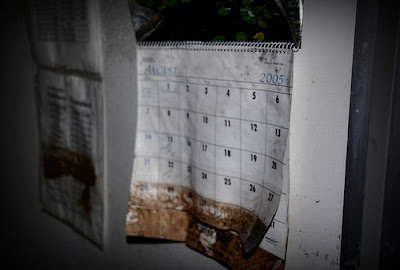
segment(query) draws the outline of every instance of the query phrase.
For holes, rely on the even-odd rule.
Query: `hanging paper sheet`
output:
[[[41,199],[44,210],[63,220],[95,243],[101,246],[103,239],[103,184],[104,180],[103,161],[103,97],[101,84],[97,78],[88,78],[47,70],[40,70],[39,74],[38,101],[38,107],[40,119],[41,151],[41,179],[40,183]]]
[[[137,49],[138,112],[135,151],[126,229],[128,235],[185,241],[190,245],[214,257],[218,257],[216,249],[224,232],[231,236],[231,240],[224,240],[220,252],[225,253],[223,246],[230,242],[241,255],[241,245],[247,253],[260,246],[276,256],[275,262],[285,257],[287,231],[288,179],[283,186],[284,174],[287,180],[288,160],[285,156],[289,132],[292,83],[293,51],[288,43],[229,43],[173,42],[148,43],[141,42]],[[220,261],[233,261],[221,255]]]

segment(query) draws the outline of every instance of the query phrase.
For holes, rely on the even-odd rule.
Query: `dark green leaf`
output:
[[[273,17],[273,13],[272,15],[269,11],[265,9],[264,13],[264,17],[268,20],[272,18]]]
[[[242,15],[244,21],[248,24],[256,24],[257,22],[257,20],[252,9],[249,7],[244,7],[246,8],[241,8],[240,11]]]
[[[169,0],[167,1],[170,8],[171,7],[178,5],[176,4],[178,4],[178,0]]]
[[[265,37],[264,33],[260,32],[256,33],[253,37],[253,39],[258,40],[256,41],[260,42],[264,41]]]
[[[159,11],[163,11],[168,7],[166,3],[162,3],[159,7],[158,9]]]
[[[191,2],[191,0],[181,0],[179,1],[183,4],[186,4]]]
[[[161,4],[159,8],[159,11],[163,11],[168,8],[176,6],[178,4],[178,0],[164,0]]]
[[[247,16],[248,14],[248,8],[241,8],[239,9],[240,13],[244,16]]]
[[[249,0],[243,0],[242,3],[245,7],[249,7],[251,3],[251,1]]]
[[[257,21],[256,17],[252,16],[243,16],[243,20],[248,24],[256,24],[257,22]]]
[[[263,15],[265,10],[265,6],[255,6],[253,9],[255,13],[255,14],[259,15]]]
[[[265,22],[261,20],[259,20],[258,25],[259,23],[259,27],[264,28],[266,27],[266,22]]]
[[[155,8],[156,3],[155,2],[154,0],[139,0],[138,2],[143,5],[150,8]]]
[[[255,16],[254,12],[252,8],[248,8],[248,16],[255,17]]]
[[[219,8],[218,11],[219,16],[225,16],[231,13],[231,9],[232,8],[223,6]]]
[[[248,39],[247,33],[245,32],[239,32],[236,37],[236,40],[239,41],[247,41]]]

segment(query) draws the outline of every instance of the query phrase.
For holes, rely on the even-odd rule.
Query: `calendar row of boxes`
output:
[[[155,106],[161,108],[173,110],[183,110],[217,116],[256,121],[263,123],[267,123],[287,128],[289,127],[290,111],[291,97],[290,93],[263,90],[259,89],[226,87],[201,84],[191,85],[191,84],[160,81],[145,81],[143,80],[139,82],[141,105]]]
[[[179,148],[190,151],[190,142],[195,141],[212,146],[218,146],[235,149],[235,148],[254,152],[270,156],[282,161],[285,147],[285,143],[288,135],[288,129],[281,127],[248,120],[232,119],[224,117],[213,116],[181,110],[171,111],[166,110],[155,107],[141,106],[139,109],[139,116],[141,120],[138,124],[138,134],[139,145],[146,146],[142,149],[151,149],[158,145],[165,148],[169,145],[169,147],[177,152]],[[154,149],[155,152],[160,149]]]
[[[242,179],[272,190],[281,190],[282,168],[283,164],[271,158],[261,155],[257,156],[249,152],[243,152],[241,157],[238,158],[233,162],[226,163],[224,159],[217,159],[213,158],[205,159],[200,158],[191,162],[154,156],[149,156],[142,154],[137,156],[135,162],[135,171],[141,175],[136,175],[140,181],[147,182],[158,182],[158,179],[162,179],[163,183],[167,183],[185,186],[186,187],[193,187],[191,183],[196,183],[197,180],[212,179],[214,175],[226,177],[234,179]]]
[[[161,180],[163,184],[170,184],[176,186],[181,186],[190,188],[199,195],[218,202],[241,206],[253,212],[258,215],[262,202],[263,204],[278,202],[281,195],[279,192],[280,188],[276,187],[271,181],[266,181],[267,186],[242,178],[234,177],[210,172],[186,163],[164,159],[143,156],[135,158],[135,171],[133,176],[141,182],[152,183],[157,183]]]

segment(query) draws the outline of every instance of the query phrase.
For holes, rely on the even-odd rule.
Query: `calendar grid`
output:
[[[238,205],[260,216],[263,204],[272,201],[271,193],[277,199],[282,195],[274,190],[275,186],[266,179],[266,164],[268,160],[284,165],[283,158],[280,153],[280,148],[268,148],[268,143],[275,143],[279,138],[269,140],[273,131],[281,137],[281,132],[288,132],[289,128],[285,126],[285,122],[269,123],[268,115],[269,109],[269,93],[290,97],[291,93],[282,92],[263,88],[249,88],[245,85],[253,85],[258,83],[242,81],[229,81],[243,84],[233,88],[219,83],[228,81],[208,78],[185,77],[186,81],[177,80],[177,76],[173,78],[153,79],[146,76],[140,79],[146,96],[139,105],[140,108],[153,108],[157,113],[158,125],[156,131],[147,128],[138,128],[138,132],[153,133],[158,134],[158,154],[148,155],[139,152],[135,157],[145,157],[158,160],[158,168],[160,177],[176,177],[180,180],[168,180],[183,186],[183,173],[184,163],[193,168],[190,173],[190,184],[197,193],[216,202],[219,197],[228,196],[229,200],[236,200],[228,193],[238,189]],[[235,164],[235,154],[239,159],[237,166],[233,167],[234,171],[218,166],[218,160],[229,158],[229,163]],[[182,143],[191,141],[188,163],[183,160],[184,147]],[[151,92],[153,87],[157,87],[157,104],[151,98]],[[225,107],[228,101],[238,105],[232,112]],[[208,80],[204,83],[190,82],[191,78]],[[160,135],[166,135],[167,140],[163,150],[161,146],[161,141],[166,139]],[[184,127],[185,120],[191,123],[192,127]],[[160,153],[163,151],[174,151],[170,152]],[[259,107],[253,107],[253,103]],[[240,133],[237,138],[236,132]],[[233,129],[234,126],[240,130]],[[282,85],[278,87],[288,87]]]
[[[190,44],[182,43],[183,50],[176,51],[175,42],[165,48],[156,43],[139,48],[137,57],[138,113],[134,154],[134,168],[131,181],[130,216],[126,219],[130,234],[157,238],[198,240],[197,232],[187,230],[186,222],[200,222],[217,229],[236,231],[247,253],[257,241],[262,248],[281,258],[285,257],[287,239],[288,183],[288,160],[285,154],[290,126],[290,112],[293,90],[292,82],[293,54],[290,50],[286,54],[278,51],[257,50],[246,53],[218,53],[208,50],[208,43]],[[268,227],[267,233],[263,235],[259,233]],[[271,46],[284,46],[279,43]]]

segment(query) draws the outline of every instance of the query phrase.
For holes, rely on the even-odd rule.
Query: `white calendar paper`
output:
[[[79,71],[100,73],[102,68],[101,65],[101,43],[99,27],[100,23],[99,12],[99,2],[94,0],[83,0],[79,1],[63,0],[51,1],[33,0],[31,3],[31,15],[33,50],[36,60],[39,65],[47,67]]]
[[[40,196],[43,209],[52,215],[64,221],[100,247],[103,243],[103,211],[104,207],[103,190],[104,181],[103,160],[103,99],[102,86],[98,78],[90,78],[66,73],[39,69],[38,106],[40,121],[41,165]]]
[[[285,256],[287,230],[288,180],[283,188],[284,173],[288,179],[287,167],[288,160],[285,155],[289,132],[291,98],[292,94],[292,73],[293,53],[287,44],[268,44],[258,47],[248,43],[228,44],[193,42],[165,43],[139,43],[137,52],[138,114],[135,150],[127,224],[127,234],[181,240],[185,237],[185,233],[170,234],[171,227],[184,227],[187,213],[215,228],[234,231],[238,234],[247,252],[262,240],[261,247],[281,258]]]

